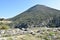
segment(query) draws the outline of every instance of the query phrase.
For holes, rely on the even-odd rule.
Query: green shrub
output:
[[[48,40],[50,39],[46,37],[43,39]]]
[[[7,25],[4,24],[0,25],[0,29],[7,29],[11,28]]]
[[[53,36],[54,32],[50,32],[49,35],[52,36]]]
[[[14,40],[12,38],[8,38],[7,40]]]

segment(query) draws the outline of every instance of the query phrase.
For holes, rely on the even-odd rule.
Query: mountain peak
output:
[[[51,18],[55,17],[56,14],[56,16],[60,15],[60,11],[46,6],[44,5],[40,5],[38,4],[32,7],[20,14],[10,19],[11,20],[15,22],[14,26],[16,24],[20,24],[25,23],[29,25],[33,25],[31,24],[40,26],[43,25],[41,26],[48,25],[50,20],[54,20]],[[44,25],[41,23],[46,23]],[[20,27],[20,26],[19,25],[19,27]],[[21,25],[21,27],[22,27],[22,26]]]
[[[40,9],[49,8],[51,8],[44,5],[41,5],[37,4],[35,5],[28,10],[32,9],[30,10],[35,9]]]
[[[44,5],[42,5],[37,4],[32,7],[48,7]]]
[[[51,8],[44,5],[41,5],[37,4],[33,6],[27,10],[27,12],[36,11],[40,11],[41,10],[42,11],[47,9],[51,9]]]
[[[34,5],[37,6],[41,6],[38,4]]]

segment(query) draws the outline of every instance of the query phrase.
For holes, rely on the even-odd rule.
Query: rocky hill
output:
[[[38,4],[38,5],[36,5],[23,12],[24,12],[12,18],[8,19],[14,21],[12,24],[17,27],[21,28],[21,27],[25,27],[26,28],[26,27],[42,27],[42,26],[44,27],[47,26],[47,27],[59,27],[60,25],[59,24],[60,24],[60,10],[56,10],[56,9],[51,8],[44,5],[40,5]],[[25,26],[27,26],[25,27]],[[57,25],[58,24],[58,25]]]

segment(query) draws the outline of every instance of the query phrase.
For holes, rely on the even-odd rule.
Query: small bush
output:
[[[14,40],[12,38],[8,38],[7,40]]]
[[[7,29],[11,28],[7,25],[4,24],[0,25],[0,29]]]
[[[52,36],[53,36],[54,32],[50,32],[49,35]]]

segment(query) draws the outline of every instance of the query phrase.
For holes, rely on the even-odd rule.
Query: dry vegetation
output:
[[[4,39],[5,38],[7,40],[60,40],[60,28],[36,28],[32,29],[29,29],[33,32],[32,33],[28,33],[29,31],[27,33],[18,35],[10,36],[5,37],[1,37],[0,40],[1,38]],[[25,30],[25,32],[26,32],[26,31]],[[20,33],[21,33],[21,32],[20,31]],[[23,33],[24,33],[24,32],[23,31]]]

